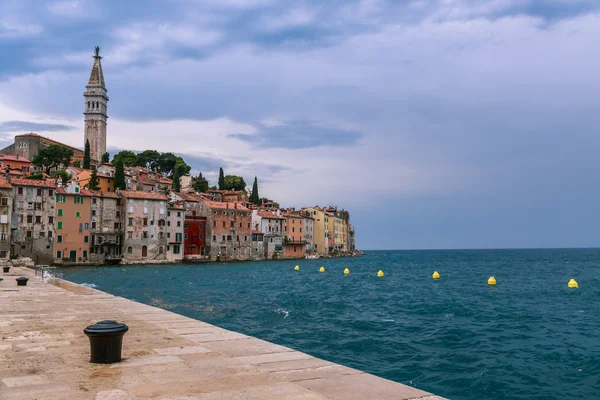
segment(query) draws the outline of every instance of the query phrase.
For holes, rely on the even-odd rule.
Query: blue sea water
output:
[[[128,266],[65,268],[57,270],[69,281],[96,285],[98,289],[283,345],[300,351],[453,399],[600,399],[600,249],[555,250],[375,251],[354,258],[162,266]],[[579,289],[569,289],[566,284],[573,276],[579,283]],[[489,287],[486,282],[492,274],[497,278],[497,286]],[[434,270],[440,271],[441,279],[435,282],[431,277]],[[377,278],[378,269],[385,271],[385,277]],[[346,266],[351,272],[349,276],[342,275]],[[327,268],[325,273],[318,273],[319,266]],[[297,263],[302,269],[298,272],[292,270]]]

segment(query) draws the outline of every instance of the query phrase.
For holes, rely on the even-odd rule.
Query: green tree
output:
[[[32,163],[37,166],[43,168],[48,175],[52,169],[61,166],[67,167],[70,163],[73,155],[73,149],[61,145],[53,144],[39,151],[37,155],[33,158]]]
[[[71,176],[66,170],[62,169],[61,170],[55,171],[52,175],[53,178],[59,178],[59,176],[62,180],[63,185],[67,183],[71,178]]]
[[[210,187],[210,190],[217,190],[217,186],[215,185],[214,185]]]
[[[219,176],[218,183],[219,190],[225,190],[225,181],[223,168],[221,167],[219,172]]]
[[[100,183],[98,178],[96,169],[93,169],[92,172],[90,179],[88,183],[88,189],[93,190],[100,190],[99,183]]]
[[[258,185],[257,178],[255,175],[255,179],[254,181],[251,195],[249,200],[254,204],[259,205],[260,205],[260,199],[258,189]]]
[[[115,180],[114,184],[115,186],[115,190],[119,189],[120,190],[125,190],[126,188],[125,176],[124,171],[124,167],[123,163],[119,160],[115,163],[115,177],[114,175]]]
[[[112,159],[113,164],[121,163],[123,167],[124,166],[133,166],[138,164],[136,164],[137,160],[137,157],[135,153],[131,151],[127,150],[123,150],[114,155],[113,160]]]
[[[208,191],[209,187],[209,183],[207,179],[203,177],[202,173],[199,173],[197,177],[193,179],[192,185],[194,189],[196,192],[205,193]]]
[[[37,180],[41,180],[44,179],[44,175],[41,173],[36,173],[38,174],[33,174],[27,177],[27,179]]]
[[[83,164],[83,168],[86,169],[90,169],[91,162],[90,149],[90,145],[89,140],[86,140],[84,153]]]
[[[108,152],[104,152],[106,153],[103,153],[102,158],[102,163],[109,163],[110,161],[110,154]]]
[[[140,166],[145,167],[152,170],[157,171],[159,165],[160,153],[155,150],[145,150],[137,154],[136,159],[136,166]]]
[[[271,202],[274,204],[275,208],[279,208],[280,207],[279,203],[276,202],[268,198],[264,197],[262,199],[261,197],[259,204]]]
[[[224,189],[227,190],[245,190],[246,188],[246,184],[243,178],[239,176],[232,175],[228,175],[224,177]]]
[[[181,189],[180,178],[179,171],[177,168],[174,170],[173,177],[173,183],[172,187],[173,191],[179,192]]]

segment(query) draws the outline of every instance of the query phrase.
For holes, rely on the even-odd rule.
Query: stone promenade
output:
[[[29,269],[13,267],[0,284],[0,399],[39,400],[43,399],[92,400],[159,399],[168,400],[259,400],[266,399],[289,400],[341,400],[364,399],[375,400],[396,399],[443,400],[437,396],[277,345],[220,328],[166,311],[58,279],[46,284]],[[130,328],[123,341],[123,362],[102,366],[89,363],[89,340],[82,332],[86,326],[105,319],[113,319],[127,324]],[[19,276],[30,277],[27,287],[17,287],[15,280]]]

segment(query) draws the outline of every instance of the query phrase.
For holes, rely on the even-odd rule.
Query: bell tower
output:
[[[100,48],[96,45],[93,64],[89,80],[84,95],[85,100],[84,111],[85,120],[84,147],[87,140],[90,144],[90,153],[91,159],[99,162],[106,151],[107,119],[107,104],[109,99],[107,95],[101,62]]]

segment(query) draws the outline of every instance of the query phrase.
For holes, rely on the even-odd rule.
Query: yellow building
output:
[[[309,213],[312,218],[314,218],[313,233],[313,238],[316,252],[322,255],[327,255],[329,251],[328,238],[327,234],[328,232],[328,228],[327,219],[325,215],[324,211],[317,207],[310,207],[302,209]]]
[[[114,178],[110,174],[102,172],[97,172],[97,176],[99,183],[99,190],[102,192],[114,192]],[[81,169],[79,173],[73,176],[72,179],[82,188],[86,188],[87,184],[88,185],[92,175],[92,170]]]

